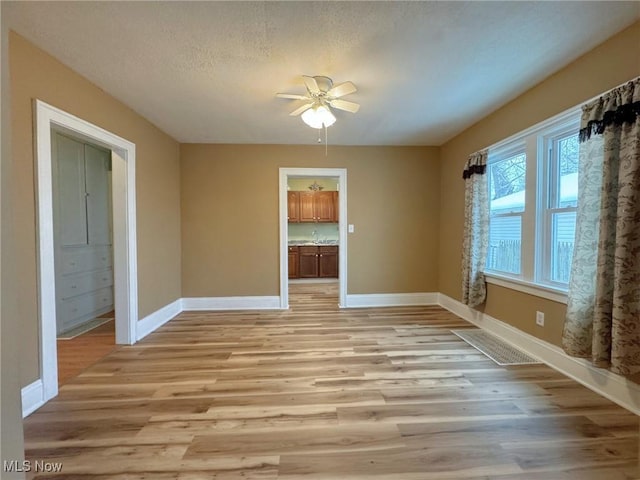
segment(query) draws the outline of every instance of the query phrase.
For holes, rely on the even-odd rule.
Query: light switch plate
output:
[[[348,233],[354,233],[354,226],[353,224],[349,224],[348,227]]]

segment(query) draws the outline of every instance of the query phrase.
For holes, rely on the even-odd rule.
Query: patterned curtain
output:
[[[640,373],[640,76],[625,85],[615,89],[583,107],[580,135],[579,187],[575,244],[563,337],[563,347],[568,354],[589,359],[598,367],[609,368],[615,373],[629,377]]]
[[[486,296],[486,288],[483,273],[486,262],[488,247],[489,211],[488,188],[486,172],[487,160],[487,150],[471,154],[462,176],[465,181],[465,210],[462,261],[462,277],[463,303],[473,307],[483,303]]]

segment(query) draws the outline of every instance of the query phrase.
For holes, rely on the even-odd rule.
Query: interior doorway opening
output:
[[[347,260],[346,221],[347,189],[346,180],[346,169],[282,168],[280,172],[280,288],[281,308],[289,308],[289,285],[296,285],[297,292],[318,285],[334,284],[338,291],[338,307],[344,306],[346,297]]]
[[[113,265],[112,177],[111,150],[107,149],[53,128],[51,132],[52,146],[52,172],[54,255],[56,291],[56,319],[58,386],[63,385],[115,349],[115,319]]]
[[[36,146],[37,233],[38,263],[37,267],[39,307],[39,339],[40,377],[33,388],[35,392],[22,414],[27,415],[58,393],[57,350],[56,332],[57,328],[56,313],[56,284],[53,210],[53,185],[52,130],[59,131],[111,151],[112,185],[113,264],[113,289],[115,308],[115,339],[117,344],[134,344],[137,340],[137,320],[138,316],[137,289],[136,214],[135,193],[135,144],[97,126],[39,100],[35,100],[34,105],[36,124],[35,132]]]

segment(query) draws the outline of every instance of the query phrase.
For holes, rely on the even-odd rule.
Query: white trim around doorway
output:
[[[346,307],[347,269],[347,170],[343,168],[279,168],[279,215],[280,237],[280,309],[288,309],[288,232],[287,209],[287,183],[288,177],[329,177],[338,178],[339,200],[339,289],[339,304],[340,308]]]
[[[42,383],[42,404],[58,394],[56,332],[56,312],[52,172],[51,133],[52,127],[111,150],[112,156],[114,288],[116,319],[116,344],[134,344],[137,338],[136,328],[138,317],[136,230],[135,144],[88,122],[39,100],[34,100],[35,124],[37,218],[37,245],[38,253],[37,266],[39,313],[40,379]]]

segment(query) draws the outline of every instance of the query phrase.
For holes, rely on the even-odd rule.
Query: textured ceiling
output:
[[[640,18],[640,2],[163,2],[2,2],[2,15],[8,15],[10,27],[150,120],[180,142],[297,144],[314,143],[318,133],[287,114],[298,106],[299,102],[274,98],[276,92],[305,93],[300,74],[330,76],[336,83],[351,80],[359,91],[345,98],[362,104],[358,114],[336,111],[337,123],[329,129],[329,143],[348,145],[439,145]]]

